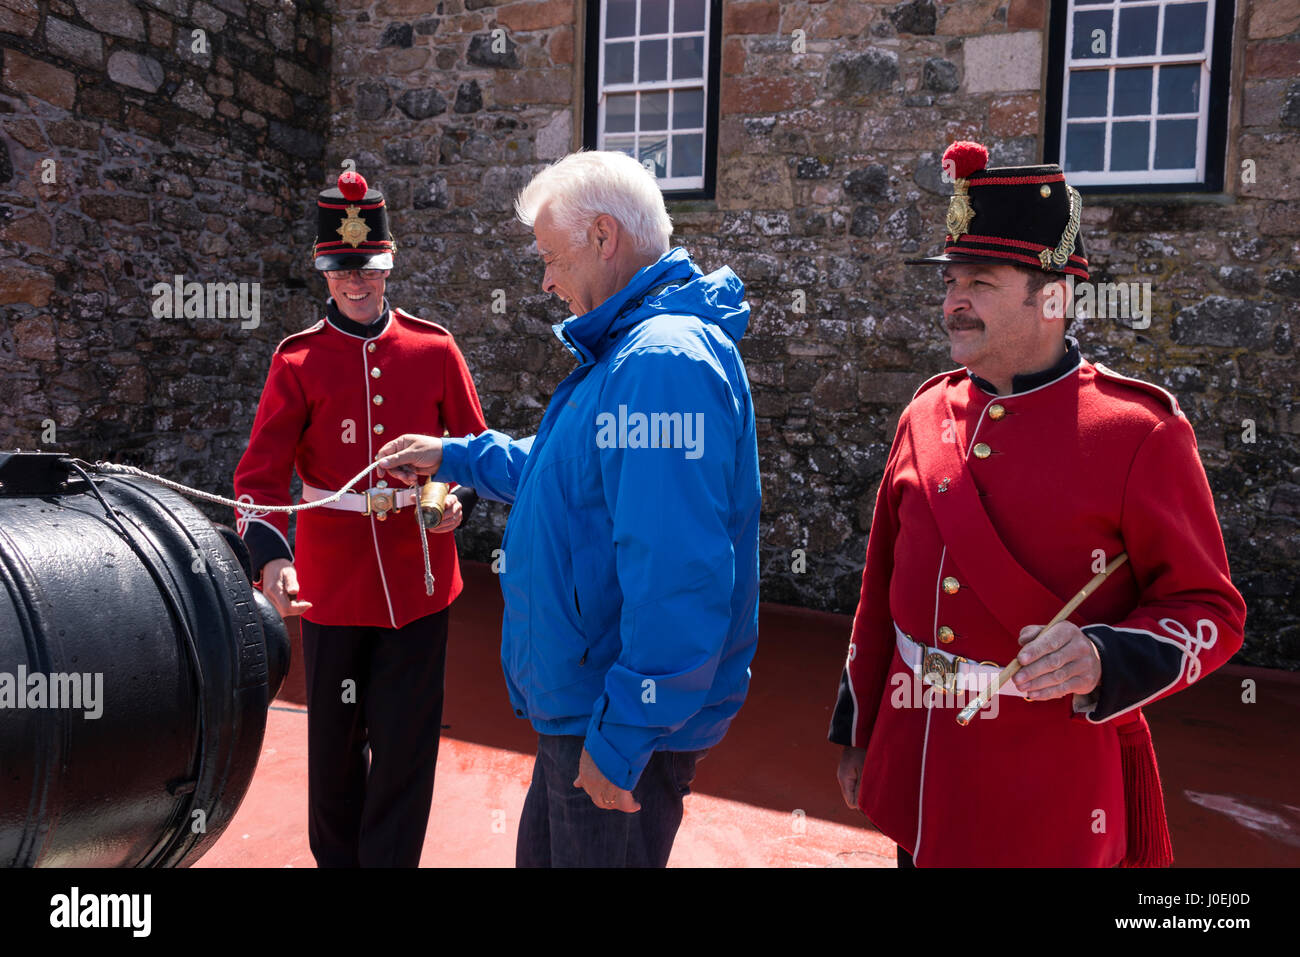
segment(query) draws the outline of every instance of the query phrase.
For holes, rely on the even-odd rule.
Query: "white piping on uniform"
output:
[[[928,734],[930,725],[931,711],[923,693],[922,700],[926,705],[927,714],[922,757],[917,809],[918,817],[917,831],[913,853],[914,859],[919,855],[922,835],[924,796],[925,764],[928,747]],[[944,563],[946,559],[946,544],[942,551],[936,580],[935,607],[931,640],[937,642],[938,616]],[[970,454],[991,403],[987,403],[981,412],[976,428],[972,433],[963,460],[964,465],[968,462]],[[1067,375],[1077,371],[1077,367]],[[1019,395],[1028,393],[1015,393]]]
[[[360,339],[364,342],[382,336],[390,324],[393,310],[391,308],[387,311],[383,329],[374,336],[369,339],[344,330],[329,320],[328,313],[323,321],[331,328],[344,335],[354,338]]]
[[[264,525],[273,531],[280,539],[284,544],[292,557],[293,551],[284,535],[274,525],[259,518],[244,518],[245,524],[255,522]]]
[[[368,455],[373,456],[374,451],[372,447],[373,436],[371,416],[370,371],[367,357],[366,344],[369,340],[362,339],[360,343],[360,353],[363,364],[363,378],[365,385],[366,430]],[[377,538],[376,519],[373,514],[365,517],[369,520],[378,568],[392,627],[397,628]]]
[[[1104,724],[1141,707],[1148,702],[1159,697],[1184,680],[1184,675],[1189,673],[1188,664],[1190,659],[1195,659],[1199,662],[1199,654],[1190,650],[1188,645],[1176,638],[1165,637],[1145,629],[1135,628],[1123,628],[1107,625],[1112,631],[1125,634],[1144,634],[1158,641],[1179,647],[1183,652],[1178,673],[1172,681],[1145,698],[1099,721],[1093,719],[1092,713],[1087,713],[1087,720],[1093,724]],[[1189,687],[1194,681],[1190,676],[1187,680]],[[1201,647],[1211,647],[1207,644]]]

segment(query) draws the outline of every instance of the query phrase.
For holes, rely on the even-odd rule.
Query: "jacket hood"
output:
[[[573,316],[553,328],[560,339],[583,362],[597,358],[626,330],[651,316],[664,313],[693,315],[716,324],[735,342],[739,342],[747,328],[750,312],[742,282],[728,266],[704,275],[683,247],[675,247],[660,259],[638,271],[623,288],[594,309],[580,316]],[[675,283],[674,287],[656,292],[664,283]]]

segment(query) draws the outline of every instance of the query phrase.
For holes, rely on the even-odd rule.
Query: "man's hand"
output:
[[[843,797],[849,808],[858,809],[858,796],[866,754],[866,749],[853,747],[844,747],[837,771],[837,777]]]
[[[417,476],[422,475],[433,476],[441,465],[442,451],[442,440],[431,436],[404,434],[383,445],[377,455],[381,475],[391,475],[399,479],[409,486],[415,483]]]
[[[281,558],[268,561],[262,571],[263,593],[271,602],[283,619],[295,615],[300,615],[312,607],[311,603],[297,600],[299,588],[294,565],[290,560]]]
[[[428,531],[438,534],[452,532],[460,525],[463,515],[463,509],[455,494],[449,492],[445,498],[442,518],[438,525]]]
[[[619,788],[605,778],[585,748],[581,753],[577,779],[573,782],[575,787],[584,789],[597,807],[607,810],[618,810],[627,813],[634,813],[640,810],[641,806],[635,799],[631,791]]]
[[[1018,639],[1023,648],[1017,655],[1022,667],[1013,678],[1014,684],[1031,700],[1048,700],[1071,694],[1087,695],[1098,687],[1101,676],[1101,662],[1096,648],[1077,626],[1067,621],[1058,624],[1044,632],[1042,626],[1032,625],[1023,628]]]

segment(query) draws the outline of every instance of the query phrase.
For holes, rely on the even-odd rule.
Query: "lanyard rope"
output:
[[[132,466],[100,461],[91,466],[96,472],[112,475],[128,475],[144,478],[191,497],[233,508],[246,517],[254,517],[258,514],[277,513],[290,513],[328,506],[341,500],[344,495],[378,466],[377,462],[366,467],[339,490],[324,498],[310,502],[304,502],[294,505],[259,505],[251,501],[251,497],[236,500],[193,488]],[[425,577],[426,596],[432,596],[434,591],[434,577],[432,573],[424,516],[417,497],[414,507],[420,534]]]

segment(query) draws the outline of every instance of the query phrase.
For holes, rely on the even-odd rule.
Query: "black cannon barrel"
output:
[[[247,792],[261,750],[267,711],[288,666],[289,642],[280,616],[249,580],[247,555],[235,533],[212,524],[180,495],[147,480],[97,474],[66,456],[50,453],[0,453],[0,864],[8,866],[187,866],[217,840]]]

